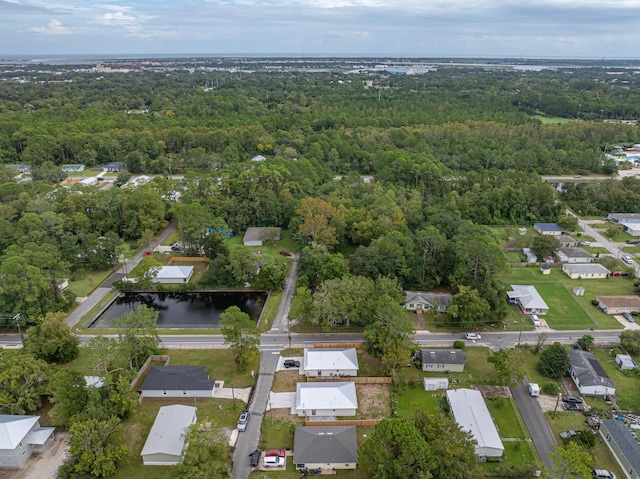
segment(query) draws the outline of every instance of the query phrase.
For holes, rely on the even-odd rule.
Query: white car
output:
[[[621,259],[626,263],[629,264],[633,264],[633,261],[631,257],[627,255],[623,255]]]
[[[265,468],[270,467],[284,467],[285,463],[285,459],[284,457],[276,456],[265,456],[263,459],[263,465]]]
[[[476,333],[466,333],[465,337],[466,337],[467,340],[479,340],[481,339],[481,335]]]

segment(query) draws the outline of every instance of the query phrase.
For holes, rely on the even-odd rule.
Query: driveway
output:
[[[526,379],[516,387],[510,388],[530,435],[535,448],[544,467],[551,469],[553,466],[549,453],[558,444],[547,421],[542,409],[537,400],[529,395],[528,388],[528,382]]]

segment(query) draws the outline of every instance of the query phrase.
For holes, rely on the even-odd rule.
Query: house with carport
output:
[[[357,352],[356,348],[347,348],[343,349],[337,348],[305,348],[303,354],[303,363],[299,373],[309,377],[328,377],[357,376],[359,366]]]
[[[605,314],[617,314],[637,312],[640,311],[640,296],[634,295],[622,295],[620,296],[597,296],[598,306]]]
[[[139,391],[142,399],[147,397],[166,398],[176,398],[213,397],[215,389],[215,380],[209,378],[209,374],[204,366],[151,366]]]
[[[355,384],[354,382],[298,382],[296,390],[296,400],[293,412],[299,416],[318,417],[355,416],[358,408]]]
[[[422,349],[417,352],[417,358],[420,361],[422,370],[426,372],[463,372],[466,361],[466,353],[458,349]]]
[[[616,387],[600,363],[591,352],[574,349],[568,352],[570,363],[569,374],[580,394],[585,395],[598,396],[611,395],[615,394]]]
[[[2,414],[0,417],[0,468],[19,469],[24,465],[34,452],[38,453],[48,451],[55,441],[54,432],[55,428],[51,427],[41,427],[39,422],[40,416],[14,415],[8,415]]]
[[[528,315],[530,314],[543,315],[547,314],[549,308],[533,285],[511,285],[512,291],[507,291],[507,296],[509,304],[516,304],[524,314]]]
[[[595,261],[595,257],[590,253],[583,248],[578,247],[574,248],[559,248],[554,254],[559,262],[564,263],[591,263]]]
[[[599,263],[581,264],[571,264],[567,263],[562,265],[562,272],[572,279],[603,279],[608,277],[612,272]]]
[[[171,466],[183,462],[185,451],[188,445],[188,428],[197,422],[197,407],[182,405],[169,405],[160,408],[142,450],[140,454],[144,465],[165,466]]]
[[[630,479],[640,479],[640,444],[637,439],[637,431],[632,433],[629,427],[623,421],[615,419],[606,419],[601,422],[599,432],[605,443],[624,472],[625,476]]]
[[[294,434],[294,445],[293,462],[297,470],[320,470],[324,471],[347,470],[355,470],[358,462],[358,445],[355,426],[315,426],[313,427],[297,427]]]
[[[504,447],[499,434],[492,417],[484,400],[480,391],[464,388],[447,390],[446,395],[452,414],[457,424],[465,431],[470,432],[473,438],[477,443],[475,446],[475,453],[479,458],[496,457],[502,457],[504,451]]]

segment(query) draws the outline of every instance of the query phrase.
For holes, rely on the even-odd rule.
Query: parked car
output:
[[[623,312],[622,315],[628,322],[634,323],[635,321],[631,314],[627,312]]]
[[[284,361],[284,367],[288,369],[289,368],[296,367],[296,368],[300,367],[300,362],[296,360],[288,359]]]
[[[246,430],[247,424],[251,414],[248,410],[244,410],[241,414],[237,423],[237,428],[239,432],[242,432]]]
[[[250,466],[253,467],[257,467],[260,459],[261,454],[261,450],[257,449],[250,454],[249,453],[250,462]]]
[[[564,403],[562,408],[566,411],[570,411],[581,412],[585,411],[586,409],[585,405],[581,403]]]
[[[577,396],[570,395],[566,395],[562,397],[562,401],[566,403],[573,403],[582,404],[583,402],[582,398]]]
[[[146,257],[151,255],[151,252],[150,251],[146,251],[143,253],[143,257],[144,256]]]
[[[284,467],[285,463],[285,459],[284,457],[276,456],[265,456],[263,459],[263,465],[265,468],[270,467]]]
[[[616,479],[616,478],[615,474],[607,470],[598,469],[594,469],[592,472],[592,477],[595,479]]]
[[[476,333],[466,333],[465,337],[466,337],[467,340],[479,340],[481,339],[481,335]]]
[[[628,274],[627,272],[619,271],[613,271],[611,274],[611,276],[618,276],[622,277],[624,276],[628,276]]]
[[[266,451],[265,452],[265,456],[272,456],[285,457],[286,455],[285,450],[283,449],[270,449]]]
[[[560,433],[560,437],[563,439],[569,439],[573,437],[575,437],[579,434],[574,430],[569,430]]]
[[[627,263],[628,264],[633,264],[633,261],[631,257],[627,255],[623,255],[621,258],[623,262]]]
[[[630,239],[626,241],[627,244],[634,245],[640,244],[640,240],[636,239]]]

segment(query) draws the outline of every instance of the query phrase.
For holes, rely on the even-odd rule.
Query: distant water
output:
[[[142,304],[159,311],[158,328],[165,329],[179,328],[183,329],[216,328],[222,312],[231,306],[237,306],[244,312],[248,314],[253,321],[257,322],[266,301],[267,294],[254,292],[186,293],[125,293],[122,297],[118,297],[90,327],[101,329],[111,328],[113,319],[120,317],[124,314],[133,311]]]

